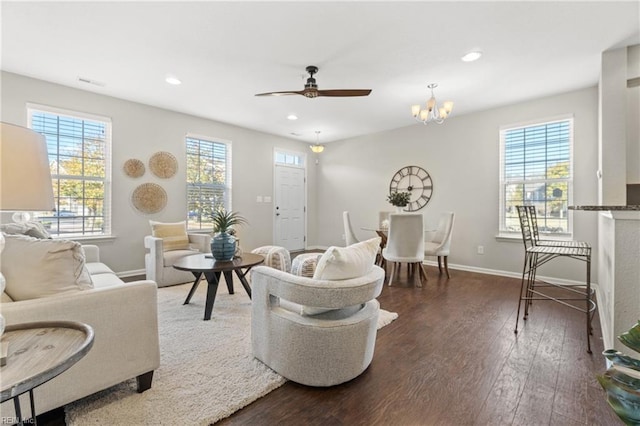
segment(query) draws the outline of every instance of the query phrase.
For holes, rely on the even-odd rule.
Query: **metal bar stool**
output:
[[[584,313],[586,317],[587,352],[591,354],[590,339],[592,332],[591,324],[596,309],[591,286],[591,246],[586,242],[563,240],[540,240],[538,230],[535,206],[517,206],[518,213],[525,250],[525,254],[519,302],[517,313],[515,332],[517,335],[519,318],[521,307],[524,301],[524,313],[523,320],[527,320],[530,306],[533,300],[551,300]],[[586,262],[586,285],[565,285],[549,283],[536,283],[536,273],[538,268],[556,257],[568,257]],[[550,288],[560,289],[567,293],[567,297],[558,297],[545,292]],[[578,306],[581,304],[569,302],[585,302],[584,307]]]

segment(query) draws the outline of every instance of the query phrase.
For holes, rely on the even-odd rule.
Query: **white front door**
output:
[[[290,251],[305,250],[305,172],[304,168],[275,164],[275,197],[274,204],[275,224],[274,228],[275,232],[274,240],[274,244],[280,246],[284,247]]]

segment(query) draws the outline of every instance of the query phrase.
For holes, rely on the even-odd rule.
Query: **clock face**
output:
[[[407,211],[416,211],[426,206],[432,196],[433,188],[433,182],[428,172],[422,168],[417,166],[406,166],[395,173],[390,183],[390,193],[397,192],[409,192],[411,195],[409,202],[405,209]]]

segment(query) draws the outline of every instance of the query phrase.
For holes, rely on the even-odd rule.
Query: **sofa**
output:
[[[92,288],[59,295],[15,301],[11,299],[9,289],[10,273],[7,277],[7,292],[2,294],[1,311],[8,325],[27,322],[55,320],[66,320],[83,322],[91,326],[95,334],[93,346],[86,356],[65,372],[34,390],[36,413],[43,413],[135,377],[139,393],[151,388],[153,371],[159,366],[160,358],[157,313],[157,286],[155,282],[148,280],[125,283],[106,265],[100,262],[99,249],[96,245],[84,245],[83,273],[88,272],[92,283]],[[10,399],[1,405],[2,416],[13,416],[15,410]],[[1,265],[4,274],[11,254],[4,248]],[[26,399],[22,406],[28,406]]]

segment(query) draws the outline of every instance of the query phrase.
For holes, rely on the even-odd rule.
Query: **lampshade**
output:
[[[315,144],[317,145],[310,145],[310,149],[315,153],[319,153],[323,152],[324,148],[324,146],[319,144]]]
[[[0,210],[7,211],[50,211],[54,209],[54,201],[52,183],[45,138],[40,134],[27,128],[11,124],[0,122]]]

